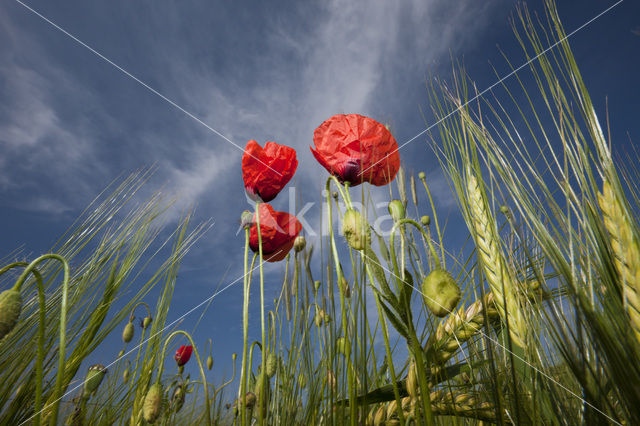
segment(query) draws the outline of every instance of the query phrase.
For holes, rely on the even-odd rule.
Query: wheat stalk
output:
[[[630,317],[632,326],[636,337],[640,342],[640,252],[637,241],[634,237],[631,219],[617,197],[609,182],[604,180],[602,192],[598,194],[598,203],[603,214],[605,227],[608,231],[611,247],[613,251],[615,267],[621,279],[625,309]]]
[[[527,326],[517,295],[517,291],[511,278],[499,247],[498,234],[494,221],[486,208],[484,193],[480,186],[476,177],[468,170],[468,181],[467,185],[472,224],[475,231],[478,253],[484,274],[494,295],[494,305],[502,318],[506,320],[508,314],[509,330],[512,341],[517,345],[524,348],[527,331]]]

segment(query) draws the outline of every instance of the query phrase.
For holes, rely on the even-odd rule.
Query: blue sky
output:
[[[461,59],[481,90],[497,81],[490,64],[503,76],[509,71],[496,45],[517,65],[525,62],[507,22],[516,2],[506,0],[383,2],[336,1],[322,2],[239,2],[171,1],[52,2],[31,0],[23,2],[242,148],[248,139],[271,140],[296,148],[300,166],[291,184],[302,201],[320,201],[320,188],[327,174],[308,151],[314,128],[335,113],[359,113],[389,124],[400,145],[421,132],[434,121],[429,111],[426,84],[428,74],[449,78],[452,58]],[[213,218],[215,224],[185,260],[169,320],[176,318],[213,292],[227,269],[226,283],[241,275],[243,236],[235,235],[241,211],[250,207],[244,195],[240,165],[241,150],[43,20],[16,1],[4,0],[0,6],[0,210],[1,220],[0,256],[20,246],[31,258],[46,251],[96,194],[117,176],[154,163],[158,169],[149,187],[181,198],[169,217],[175,220],[183,207],[195,204],[197,222]],[[640,27],[640,4],[626,0],[569,39],[599,114],[604,116],[606,96],[616,151],[623,155],[630,141],[638,139],[640,36],[632,32]],[[241,288],[234,286],[214,300],[195,336],[202,345],[211,336],[218,365],[226,371],[231,352],[240,352]],[[443,213],[455,212],[455,202],[425,137],[419,137],[400,151],[403,164],[409,171],[425,171]],[[616,2],[611,0],[560,1],[559,8],[567,32],[571,32]],[[273,201],[275,209],[289,209],[286,195]],[[266,298],[270,301],[280,289],[275,278]],[[542,1],[531,1],[528,8],[542,13]],[[284,266],[269,265],[269,271],[276,279]],[[315,206],[305,218],[312,223],[320,211]],[[200,312],[185,320],[185,329],[196,321]],[[258,316],[254,315],[253,337],[258,337]]]

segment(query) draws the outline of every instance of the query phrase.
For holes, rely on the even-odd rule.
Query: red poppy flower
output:
[[[342,182],[348,182],[353,186],[366,182],[379,186],[385,185],[393,180],[400,166],[400,161],[397,142],[387,128],[373,119],[356,114],[336,115],[321,124],[314,132],[314,140],[315,150],[311,146],[311,151],[319,163]]]
[[[174,358],[177,363],[178,367],[185,365],[189,360],[191,356],[193,348],[191,345],[185,346],[184,345],[179,347],[176,351]]]
[[[266,142],[264,149],[255,140],[251,140],[247,143],[242,160],[242,168],[245,187],[247,191],[254,200],[257,197],[264,202],[268,202],[274,199],[293,176],[296,170],[298,163],[296,156],[296,151],[292,148],[272,142]]]
[[[263,255],[265,261],[274,262],[284,259],[293,246],[295,239],[300,232],[302,227],[300,223],[296,217],[285,212],[276,212],[269,204],[261,203],[259,206],[259,216]],[[250,247],[254,253],[259,251],[259,242],[257,228],[256,218],[254,213],[254,219],[250,231]]]

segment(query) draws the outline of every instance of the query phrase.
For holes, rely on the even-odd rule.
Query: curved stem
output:
[[[440,246],[442,255],[442,264],[446,266],[445,255],[443,247],[443,241],[442,234],[440,229],[436,211],[430,191],[426,182],[426,178],[421,180],[427,193],[433,213]],[[438,259],[437,255],[435,258]]]
[[[164,364],[167,347],[172,338],[179,334],[185,336],[191,343],[199,368],[202,380],[204,384],[206,416],[208,425],[211,425],[210,401],[206,377],[201,359],[197,350],[195,343],[189,333],[181,330],[177,330],[172,333],[166,338],[161,355],[160,362],[158,368],[157,378],[156,383],[160,383]]]
[[[147,311],[148,316],[151,317],[151,312],[149,307],[147,303],[142,301],[140,301],[133,306],[130,312],[130,321],[132,321],[134,317],[133,314],[136,308],[140,305],[144,305]]]
[[[15,283],[13,288],[19,292],[23,284],[30,273],[35,273],[35,269],[36,265],[45,260],[49,259],[53,259],[62,263],[64,273],[63,277],[60,318],[59,343],[59,357],[58,368],[53,396],[54,399],[50,424],[56,425],[59,408],[60,399],[60,395],[65,368],[66,334],[66,318],[69,274],[69,267],[68,263],[62,256],[55,254],[45,254],[32,261],[26,268]],[[44,294],[44,287],[42,291]]]

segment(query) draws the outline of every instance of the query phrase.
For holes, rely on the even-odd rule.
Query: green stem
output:
[[[164,364],[166,351],[169,343],[175,336],[180,334],[187,337],[193,348],[199,368],[202,380],[204,384],[205,402],[207,425],[212,426],[209,394],[206,377],[201,359],[197,350],[195,343],[189,333],[181,330],[177,330],[172,333],[166,338],[161,355],[156,382],[160,384]]]
[[[58,368],[53,396],[54,399],[50,424],[57,425],[57,419],[61,397],[60,395],[64,376],[65,364],[66,340],[66,320],[69,272],[69,266],[66,260],[62,256],[55,254],[45,254],[32,261],[18,279],[14,285],[15,290],[20,291],[22,286],[29,274],[35,271],[36,265],[45,260],[49,259],[53,259],[62,263],[64,273],[63,277],[62,290],[60,319],[59,342],[59,357]],[[45,344],[39,341],[39,351],[41,350],[40,343]]]
[[[260,291],[261,321],[261,336],[262,346],[261,369],[262,374],[260,375],[261,381],[260,385],[259,418],[259,422],[260,426],[263,426],[265,422],[265,418],[268,412],[265,408],[265,391],[264,391],[266,372],[266,352],[265,354],[266,342],[265,317],[264,310],[264,283],[263,262],[264,264],[262,241],[259,214],[260,203],[258,202],[256,205],[255,213],[257,230],[260,262],[259,265]]]
[[[437,216],[437,213],[433,201],[430,191],[426,182],[426,177],[423,179],[421,179],[427,193],[433,213],[440,246],[442,255],[442,264],[446,267],[445,255],[443,247],[443,240]],[[438,259],[437,255],[435,258]]]
[[[243,280],[243,347],[242,358],[241,377],[240,394],[238,397],[238,407],[240,407],[240,401],[244,401],[246,393],[247,351],[248,329],[248,320],[249,292],[250,280],[248,277],[248,272],[247,268],[250,234],[250,228],[246,226],[245,231],[244,271]],[[244,409],[242,409],[241,416],[241,425],[246,426],[246,414]],[[252,271],[256,256],[254,255],[250,270]]]

